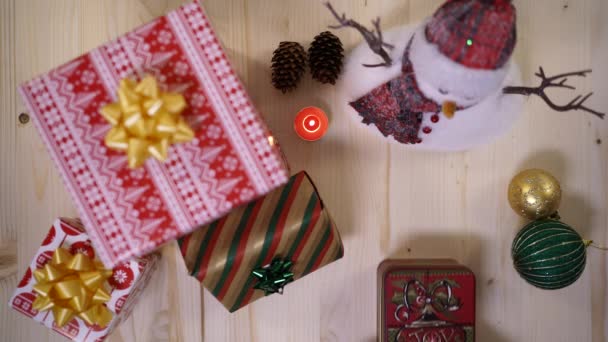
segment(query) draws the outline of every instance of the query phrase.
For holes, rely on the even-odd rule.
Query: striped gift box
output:
[[[190,274],[195,277],[231,312],[236,310],[264,296],[264,291],[253,289],[257,281],[251,273],[254,269],[268,265],[276,258],[293,261],[294,281],[342,257],[343,247],[338,231],[309,176],[303,171],[290,178],[286,185],[271,192],[265,196],[233,211],[226,216],[201,229],[179,240],[180,248]]]

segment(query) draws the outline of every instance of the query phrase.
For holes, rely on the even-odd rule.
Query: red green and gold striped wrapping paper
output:
[[[338,230],[325,207],[310,178],[305,172],[301,172],[290,178],[286,185],[249,204],[234,210],[228,215],[197,231],[178,240],[180,248],[190,274],[200,280],[203,284],[228,310],[232,312],[264,296],[264,291],[254,289],[257,280],[250,274],[253,269],[267,265],[276,257],[288,259],[294,263],[293,270],[295,280],[342,257],[343,247]]]

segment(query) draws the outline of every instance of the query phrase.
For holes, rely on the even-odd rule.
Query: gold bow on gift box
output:
[[[142,165],[151,155],[159,161],[166,161],[168,149],[171,144],[191,141],[194,136],[194,132],[180,115],[187,105],[183,95],[176,93],[161,92],[154,76],[147,76],[138,83],[130,79],[121,79],[118,91],[118,102],[108,104],[101,109],[101,115],[113,126],[105,138],[105,143],[109,148],[119,151],[127,151],[129,168],[135,168]]]
[[[112,312],[103,304],[110,300],[110,295],[104,287],[106,282],[112,275],[113,271],[104,268],[100,262],[80,253],[74,255],[64,248],[56,248],[52,258],[45,266],[34,271],[33,275],[37,282],[33,289],[38,295],[33,303],[33,308],[40,311],[52,310],[56,325],[62,327],[76,316],[84,320],[87,324],[92,325],[96,324],[101,327],[107,326],[112,319]]]

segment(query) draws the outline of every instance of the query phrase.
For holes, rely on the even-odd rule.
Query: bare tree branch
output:
[[[585,102],[594,94],[592,92],[584,96],[580,95],[577,96],[566,105],[557,105],[549,98],[545,91],[548,88],[562,88],[576,90],[576,88],[570,85],[566,84],[568,77],[585,77],[593,71],[591,69],[555,75],[557,76],[547,77],[543,68],[541,66],[535,75],[541,79],[541,84],[537,87],[505,87],[502,93],[528,96],[533,95],[538,96],[546,102],[549,107],[556,111],[563,112],[581,110],[592,114],[604,120],[605,113],[594,110],[585,106]]]
[[[345,14],[339,15],[333,7],[330,2],[326,2],[325,4],[332,14],[338,21],[339,25],[332,25],[328,28],[335,29],[340,29],[346,27],[351,27],[357,30],[363,37],[372,51],[383,59],[384,62],[379,64],[362,64],[366,67],[379,67],[383,66],[387,67],[392,65],[392,60],[389,54],[384,48],[393,49],[393,45],[383,41],[383,35],[380,26],[380,19],[379,17],[372,21],[374,29],[371,31],[359,23],[352,19],[347,19]]]

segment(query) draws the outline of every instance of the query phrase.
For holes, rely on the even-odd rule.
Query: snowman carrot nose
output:
[[[456,103],[451,101],[447,101],[442,103],[442,111],[446,117],[446,118],[450,119],[453,118],[454,115],[456,110]]]

